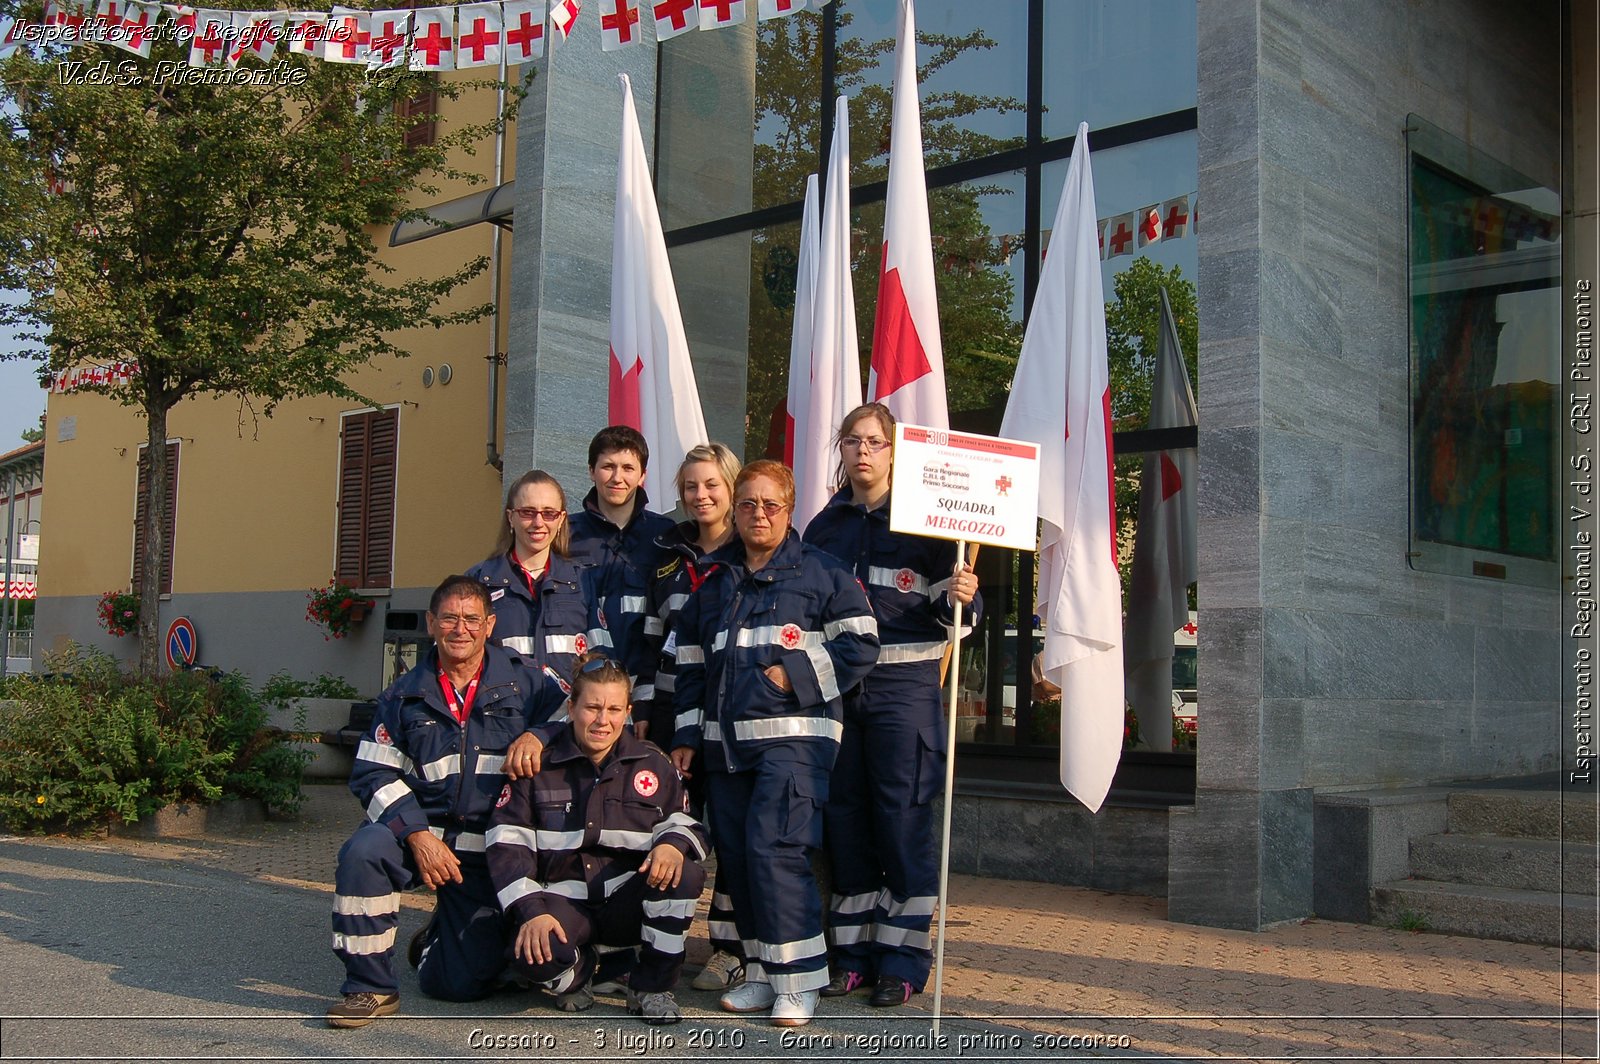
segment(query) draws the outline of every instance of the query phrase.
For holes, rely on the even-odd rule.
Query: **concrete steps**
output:
[[[1582,796],[1549,791],[1485,790],[1450,793],[1445,832],[1414,837],[1410,843],[1410,877],[1373,886],[1371,921],[1428,930],[1587,950],[1597,949],[1596,868],[1600,853],[1595,844],[1596,808]]]

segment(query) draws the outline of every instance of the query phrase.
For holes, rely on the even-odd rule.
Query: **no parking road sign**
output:
[[[198,640],[195,627],[188,617],[180,616],[172,621],[167,632],[165,642],[165,656],[170,669],[175,672],[194,664],[197,657]]]

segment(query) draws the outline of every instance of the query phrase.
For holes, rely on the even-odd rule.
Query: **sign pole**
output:
[[[960,653],[963,606],[961,602],[952,596],[953,608],[952,652],[954,666],[948,672],[947,719],[947,748],[943,806],[940,877],[937,904],[938,916],[934,976],[933,1031],[935,1038],[939,1035],[942,1012],[942,981],[948,890],[949,858],[952,823],[953,790],[957,727],[957,698],[961,672]],[[964,566],[966,555],[966,540],[958,540],[956,572]]]

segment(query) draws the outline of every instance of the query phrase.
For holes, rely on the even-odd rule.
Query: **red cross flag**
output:
[[[698,11],[697,0],[658,0],[652,4],[652,12],[655,23],[657,41],[664,41],[698,28]]]
[[[804,9],[807,5],[806,0],[758,0],[758,19],[764,21],[787,16]]]
[[[224,64],[230,69],[235,69],[243,55],[240,43],[248,37],[255,16],[253,12],[236,10],[230,13],[229,27],[225,32],[227,47],[227,53]]]
[[[371,21],[370,12],[335,6],[330,16],[322,56],[325,61],[337,63],[366,65],[369,59],[371,35]]]
[[[240,58],[247,55],[268,63],[276,50],[284,30],[284,15],[278,14],[265,16],[255,15],[250,18],[243,33],[236,39],[233,52],[230,56],[230,65],[236,65]]]
[[[503,4],[504,22],[504,43],[506,50],[506,59],[509,64],[517,64],[543,56],[546,6],[545,0],[508,0]]]
[[[912,0],[900,0],[884,232],[868,395],[887,406],[898,421],[940,429],[949,428],[921,134],[916,65],[916,36]]]
[[[1150,205],[1135,213],[1137,225],[1137,246],[1142,247],[1158,242],[1162,239],[1162,218],[1159,205]]]
[[[1161,206],[1162,226],[1162,239],[1177,239],[1187,235],[1189,223],[1189,199],[1186,195],[1164,201]]]
[[[785,434],[784,463],[796,470],[797,452],[804,450],[797,445],[797,419],[807,403],[811,385],[812,331],[818,261],[817,174],[807,176],[798,250],[796,284],[785,412]]]
[[[569,37],[572,29],[581,11],[581,3],[577,0],[553,0],[550,7],[549,18],[550,24],[561,41],[565,42]]]
[[[197,12],[196,31],[191,42],[188,62],[191,67],[212,67],[225,65],[229,51],[230,29],[232,22],[232,12],[203,9]]]
[[[1124,668],[1128,699],[1137,714],[1144,742],[1159,751],[1170,751],[1172,736],[1171,681],[1175,631],[1188,624],[1187,586],[1197,580],[1196,452],[1192,447],[1148,453],[1143,461],[1128,606]],[[1197,412],[1168,295],[1161,289],[1161,324],[1147,428],[1158,429],[1197,425]]]
[[[862,393],[852,274],[849,162],[849,119],[846,97],[837,98],[834,133],[827,158],[826,186],[820,228],[811,330],[809,381],[803,384],[806,401],[797,411],[795,456],[796,502],[792,517],[795,528],[802,528],[822,509],[832,492],[836,453],[831,443],[844,415],[861,404]]]
[[[672,479],[679,457],[708,439],[695,378],[629,80],[622,74],[623,102],[614,224],[611,299],[609,375],[609,423],[630,425],[642,433],[652,454],[663,456],[648,469],[644,487],[649,498],[665,513],[677,505]]]
[[[122,6],[119,17],[111,22],[107,42],[112,46],[142,57],[148,57],[160,10],[157,5],[142,3],[137,0],[130,0]]]
[[[162,9],[170,15],[173,26],[174,39],[181,44],[187,44],[191,42],[197,27],[197,10],[188,6],[162,4]]]
[[[1039,562],[1039,612],[1046,631],[1041,663],[1046,677],[1061,688],[1060,771],[1063,785],[1093,812],[1102,805],[1121,755],[1124,711],[1121,641],[1121,591],[1116,562],[1109,381],[1101,268],[1095,245],[1096,218],[1086,123],[1079,125],[1052,232],[1051,254],[1045,258],[999,435],[1040,444],[1039,516],[1044,523]]]
[[[409,67],[414,71],[442,71],[455,69],[455,7],[430,7],[415,10]]]
[[[491,66],[498,66],[501,60],[503,27],[501,5],[497,3],[464,4],[458,8],[458,20],[455,64],[457,69]]]
[[[743,23],[746,18],[746,0],[700,0],[700,29],[707,30],[723,28]]]
[[[601,35],[603,51],[613,51],[639,43],[641,39],[640,17],[637,5],[629,0],[601,0]]]
[[[388,9],[372,11],[372,38],[370,42],[368,67],[369,71],[377,71],[403,68],[407,61],[407,45],[412,29],[413,10],[408,9]]]
[[[1108,259],[1131,253],[1134,247],[1136,223],[1135,214],[1131,212],[1111,217],[1107,221],[1105,258]]]
[[[288,43],[288,51],[292,54],[296,54],[321,57],[323,50],[323,43],[327,32],[328,14],[318,12],[295,12],[289,18],[286,28],[286,39]]]

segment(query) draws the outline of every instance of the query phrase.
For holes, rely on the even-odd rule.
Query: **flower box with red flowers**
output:
[[[114,637],[123,637],[133,633],[137,629],[140,609],[140,597],[131,591],[108,591],[101,596],[97,608],[97,616],[100,626]]]
[[[328,633],[327,638],[339,639],[349,635],[356,624],[363,620],[375,606],[375,601],[357,596],[356,590],[335,580],[323,587],[309,589],[307,599],[306,619],[325,628]]]

